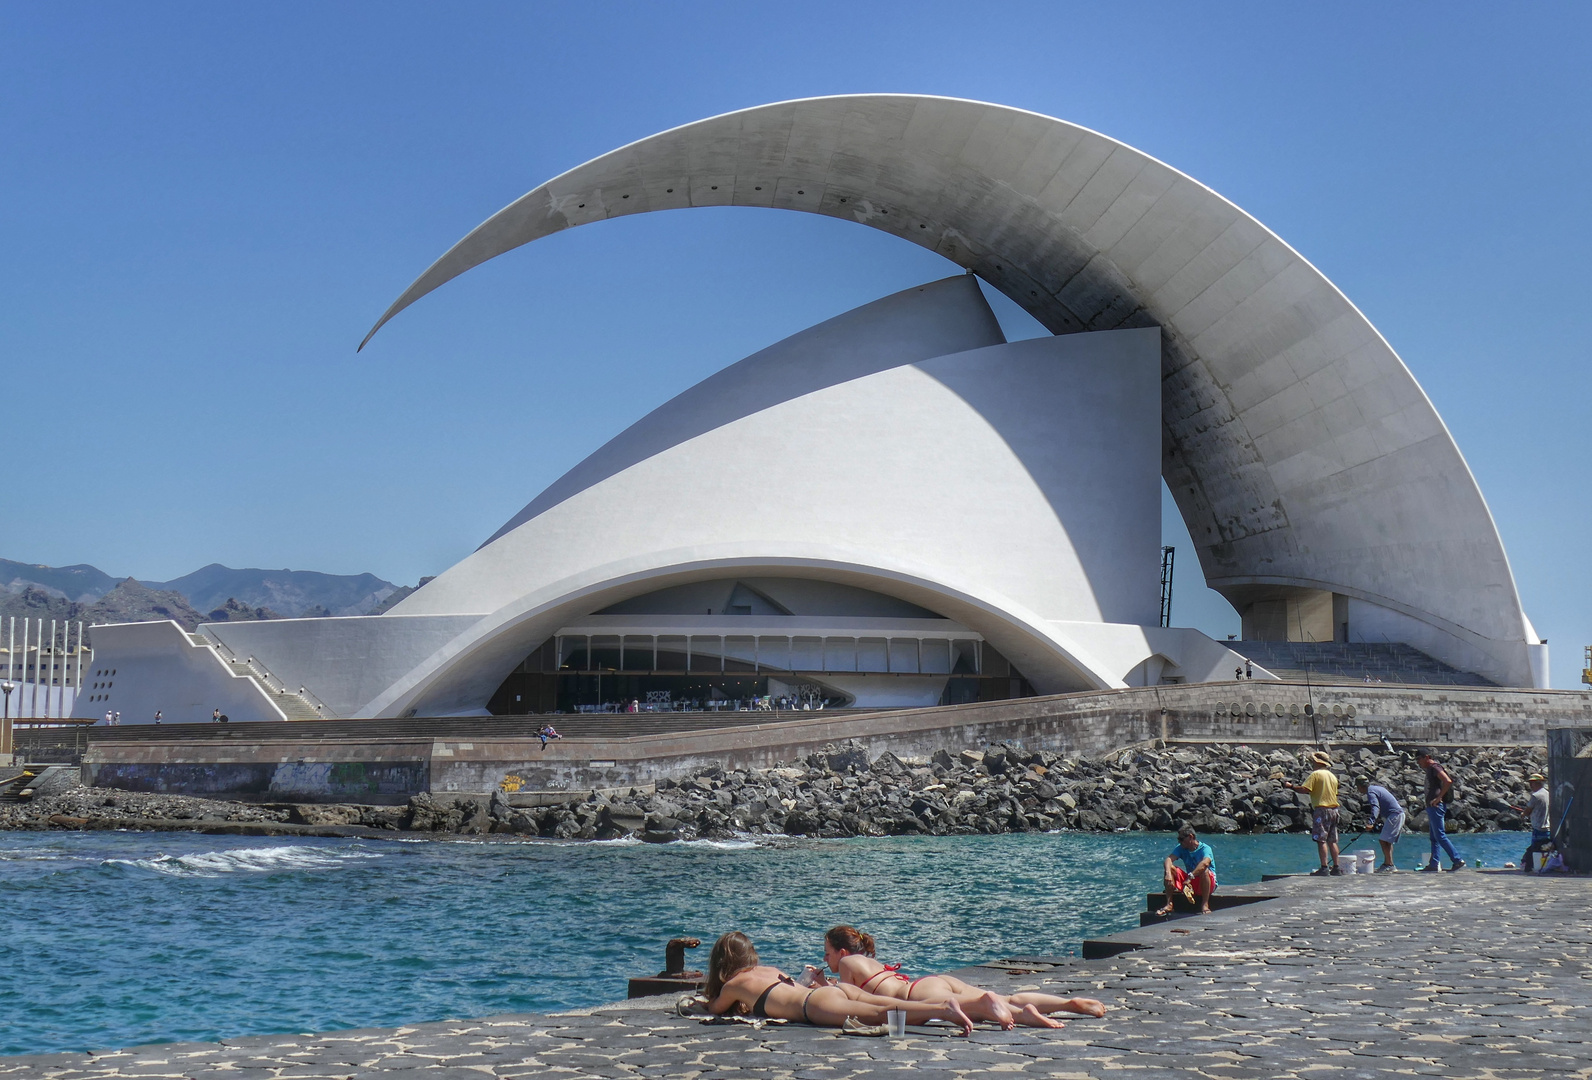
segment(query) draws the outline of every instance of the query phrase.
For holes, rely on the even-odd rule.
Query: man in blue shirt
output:
[[[1165,905],[1155,913],[1164,916],[1172,913],[1175,895],[1181,894],[1191,903],[1198,902],[1198,914],[1210,913],[1210,898],[1216,887],[1213,851],[1208,845],[1199,841],[1192,826],[1184,824],[1178,834],[1178,843],[1166,857],[1163,864]]]
[[[1372,782],[1368,776],[1358,776],[1355,783],[1366,803],[1366,810],[1369,820],[1366,831],[1370,831],[1380,826],[1379,842],[1383,855],[1383,863],[1376,869],[1376,873],[1396,872],[1393,857],[1393,847],[1401,835],[1405,821],[1405,812],[1398,800],[1386,786]]]

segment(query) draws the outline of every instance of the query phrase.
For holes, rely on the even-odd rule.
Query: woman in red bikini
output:
[[[821,1026],[842,1027],[850,1017],[869,1025],[884,1024],[888,1010],[906,1010],[908,1023],[921,1024],[933,1018],[948,1021],[960,1027],[963,1035],[971,1034],[973,1023],[954,1000],[931,1002],[904,1002],[894,998],[869,994],[851,986],[823,985],[813,988],[802,986],[779,969],[761,965],[751,939],[739,932],[729,932],[717,940],[710,953],[705,989],[711,1013],[746,1012],[753,1016],[798,1021]]]
[[[839,976],[840,984],[849,984],[869,994],[910,1002],[957,1001],[971,1019],[992,1021],[1008,1029],[1018,1024],[1040,1027],[1062,1026],[1047,1014],[1064,1011],[1096,1017],[1104,1016],[1105,1006],[1095,999],[1065,998],[1033,991],[1006,996],[982,989],[949,975],[932,975],[908,978],[895,967],[882,964],[875,957],[874,938],[850,926],[836,926],[825,934],[825,964]]]

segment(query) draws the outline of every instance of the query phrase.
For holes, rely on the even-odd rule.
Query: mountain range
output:
[[[201,622],[300,617],[379,614],[417,587],[397,586],[371,574],[335,575],[311,571],[236,569],[214,564],[166,582],[116,578],[84,563],[60,568],[0,559],[0,617],[13,616],[82,620],[88,624],[171,618],[191,630]]]

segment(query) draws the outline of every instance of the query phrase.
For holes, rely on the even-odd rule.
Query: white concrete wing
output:
[[[1207,581],[1241,607],[1307,591],[1335,594],[1361,624],[1510,685],[1540,685],[1545,677],[1542,649],[1521,607],[1501,541],[1474,479],[1430,401],[1386,341],[1325,277],[1264,226],[1206,187],[1131,147],[1064,121],[997,105],[906,95],[862,95],[786,102],[742,111],[675,128],[607,154],[541,185],[482,224],[421,275],[376,325],[460,272],[531,240],[580,224],[645,211],[721,205],[771,206],[858,221],[937,251],[1002,290],[1056,334],[1160,326],[1162,471],[1190,529]],[[526,510],[531,514],[634,456],[620,449]]]
[[[897,596],[979,633],[1043,692],[1122,685],[1121,675],[1085,659],[1050,623],[1155,623],[1158,612],[1159,501],[1158,388],[1159,330],[1146,328],[962,348],[998,334],[974,279],[964,276],[899,293],[787,340],[691,390],[623,434],[559,482],[491,542],[398,604],[386,618],[491,609],[492,613],[428,658],[369,707],[378,715],[479,711],[512,667],[563,625],[626,599],[683,583],[743,575],[821,579]],[[890,342],[889,364],[868,345]],[[784,373],[767,381],[750,377],[760,368]]]

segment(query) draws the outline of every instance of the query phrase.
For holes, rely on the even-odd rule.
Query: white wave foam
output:
[[[335,851],[309,846],[290,845],[277,847],[243,848],[172,856],[165,854],[143,859],[107,859],[101,865],[114,865],[174,876],[214,877],[232,873],[260,873],[335,869],[353,861],[382,858],[381,854],[355,851]]]

